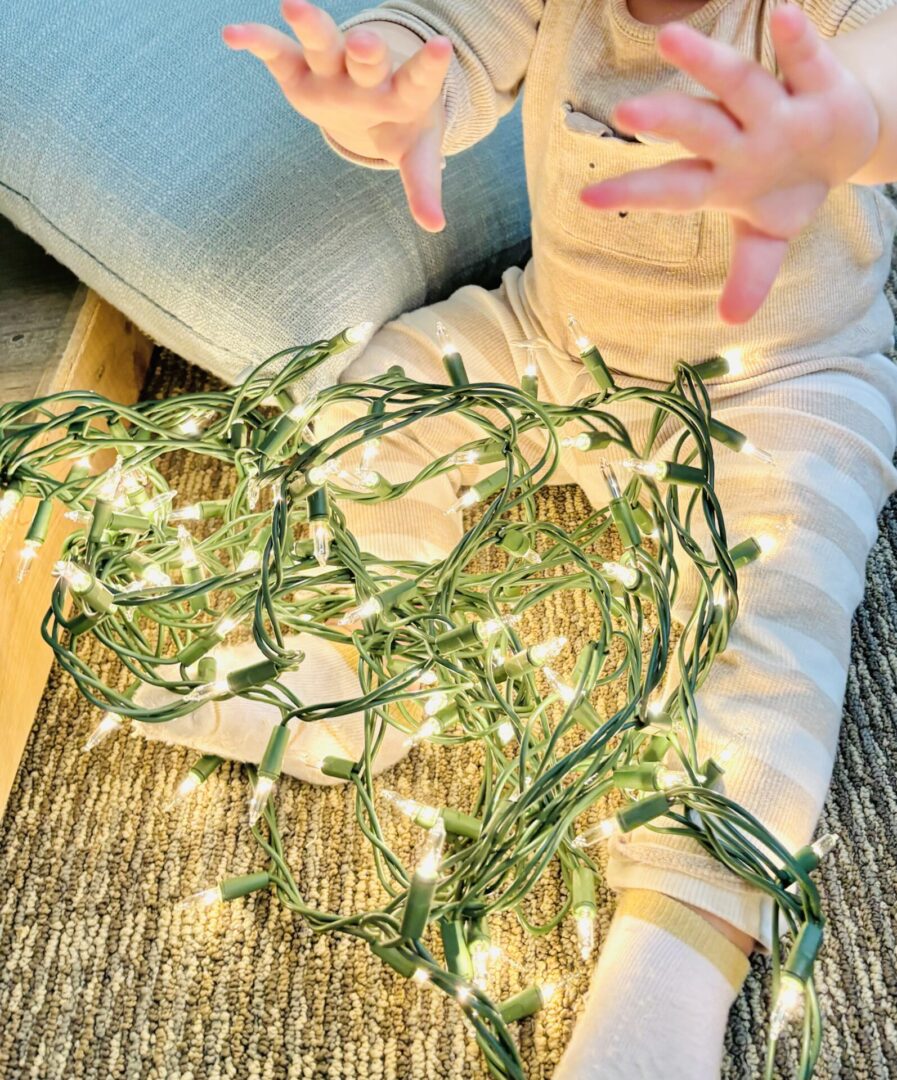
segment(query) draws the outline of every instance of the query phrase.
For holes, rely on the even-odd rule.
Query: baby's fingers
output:
[[[813,93],[826,90],[838,82],[840,71],[839,65],[834,56],[824,43],[808,17],[795,4],[787,4],[771,13],[771,31],[777,59],[787,86],[793,92]]]
[[[442,124],[434,124],[425,130],[399,162],[400,172],[410,210],[415,221],[424,229],[430,232],[439,232],[445,227],[445,221],[442,208]]]
[[[721,318],[728,324],[739,324],[745,322],[755,314],[766,298],[777,276],[788,249],[788,241],[762,233],[741,219],[731,219],[733,232],[733,249],[727,279],[717,307]]]
[[[581,193],[582,203],[599,210],[630,210],[634,209],[661,210],[669,212],[688,212],[708,204],[714,178],[712,163],[699,159],[680,159],[655,168],[636,170],[585,188]]]
[[[397,69],[393,77],[393,86],[400,100],[422,112],[429,108],[440,95],[450,65],[453,49],[449,39],[439,36],[431,39],[416,53]]]
[[[365,88],[372,88],[381,85],[390,75],[392,68],[392,60],[389,48],[381,36],[373,31],[358,27],[347,32],[345,45],[346,51],[345,59],[347,72],[356,84]]]
[[[275,80],[285,89],[307,74],[309,69],[304,59],[302,50],[298,43],[284,33],[264,24],[238,24],[224,27],[222,31],[223,40],[231,49],[247,51],[264,63]]]
[[[282,15],[301,43],[308,66],[314,74],[325,77],[341,74],[344,69],[344,54],[342,33],[328,13],[303,0],[283,0]]]

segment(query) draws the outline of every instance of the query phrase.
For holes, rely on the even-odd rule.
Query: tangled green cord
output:
[[[27,498],[38,500],[22,554],[22,574],[46,538],[54,502],[80,525],[65,541],[43,635],[86,698],[105,712],[91,745],[128,718],[163,724],[217,698],[239,696],[279,708],[282,717],[253,776],[252,832],[268,859],[267,870],[227,879],[198,898],[230,900],[267,887],[317,932],[338,931],[360,938],[400,975],[429,984],[458,999],[494,1077],[521,1078],[525,1073],[508,1025],[541,1009],[549,989],[536,984],[498,1005],[482,989],[491,913],[513,910],[530,932],[542,935],[572,913],[585,955],[592,948],[596,866],[587,852],[592,843],[639,826],[690,837],[737,875],[775,901],[772,952],[775,999],[766,1070],[772,1076],[776,1041],[794,1007],[804,1004],[799,1076],[810,1077],[819,1051],[822,1024],[811,972],[823,933],[819,897],[811,876],[828,843],[789,852],[758,821],[719,790],[726,760],[698,759],[696,696],[737,615],[737,570],[764,550],[756,537],[730,547],[714,486],[714,441],[742,450],[746,437],[713,418],[703,380],[727,372],[724,358],[678,367],[667,389],[617,388],[596,347],[582,340],[581,359],[595,379],[596,393],[563,407],[538,401],[538,372],[529,367],[521,386],[469,382],[461,356],[443,340],[447,385],[417,383],[396,368],[363,384],[341,383],[297,401],[289,388],[364,336],[360,328],[271,357],[235,388],[122,407],[90,392],[72,391],[0,407],[0,514]],[[307,905],[287,864],[272,798],[291,724],[324,722],[364,711],[366,745],[359,761],[330,757],[308,764],[355,785],[357,825],[369,842],[388,901],[381,910],[339,916]],[[463,464],[493,462],[496,469],[462,496],[458,508],[492,501],[444,561],[384,563],[362,550],[345,524],[340,502],[397,500],[422,482]],[[411,870],[390,849],[380,829],[373,775],[378,749],[390,724],[413,742],[480,743],[485,753],[479,794],[469,808],[432,807],[384,793],[427,831],[424,859]],[[610,501],[569,531],[538,519],[534,498],[558,466],[562,427],[578,425],[565,442],[591,454],[617,443],[632,458],[632,475],[625,484],[603,463]],[[563,683],[549,663],[563,642],[525,643],[515,629],[521,615],[568,589],[587,593],[600,613],[600,634],[578,656],[571,683]],[[304,659],[287,647],[286,635],[300,631],[357,648],[361,697],[322,704],[305,704],[281,677]],[[437,459],[406,483],[392,483],[373,469],[378,439],[453,411],[480,430],[480,438]],[[179,509],[157,463],[175,451],[224,461],[237,477],[230,496]],[[532,926],[521,911],[525,897],[556,858],[568,888],[568,900],[549,925]],[[214,650],[240,622],[250,627],[262,659],[238,670],[220,671]],[[110,686],[78,655],[90,635],[115,653],[128,677],[124,691]],[[699,580],[698,599],[677,641],[670,613],[681,581],[676,558],[689,560]],[[635,447],[613,407],[634,398],[654,408],[646,446]],[[362,403],[359,416],[325,439],[315,436],[315,418],[335,402]],[[630,798],[614,816],[577,833],[577,821],[615,788]],[[653,445],[668,416],[682,429],[669,462],[651,462]],[[626,704],[610,716],[600,716],[592,692],[610,684],[624,689]],[[497,545],[506,553],[505,570],[484,574],[470,569],[478,554]],[[211,776],[221,760],[208,755],[198,760],[180,788],[183,795]],[[171,704],[143,710],[133,700],[141,684],[169,690]],[[518,450],[523,434],[538,434],[545,447],[533,463]],[[593,553],[607,533],[623,548],[618,563]],[[422,941],[431,923],[441,932],[442,961]],[[692,538],[698,519],[710,531],[710,553]],[[340,460],[360,450],[362,465],[349,469]],[[99,450],[116,460],[94,473]],[[643,656],[648,610],[655,627]],[[204,521],[202,538],[185,525]],[[779,927],[792,939],[785,954]]]

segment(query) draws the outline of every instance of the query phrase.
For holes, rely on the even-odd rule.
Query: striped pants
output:
[[[876,536],[878,511],[897,484],[892,458],[897,437],[897,368],[885,356],[877,354],[810,362],[741,379],[725,378],[709,385],[715,416],[746,433],[752,442],[774,454],[775,467],[719,446],[716,452],[716,487],[731,543],[762,532],[778,531],[775,550],[739,574],[740,610],[728,643],[697,697],[701,754],[711,754],[739,735],[743,741],[725,776],[725,793],[754,814],[793,851],[810,840],[823,805],[835,754],[849,662],[851,617],[862,596],[867,555]],[[520,292],[520,271],[513,268],[494,292],[468,285],[441,303],[409,313],[383,327],[341,377],[341,382],[361,382],[397,363],[420,382],[446,382],[434,330],[442,320],[462,355],[471,382],[492,381],[517,385],[532,355],[513,343],[537,335]],[[690,840],[641,830],[613,842],[607,875],[611,887],[652,889],[712,912],[769,946],[772,908],[764,895],[742,882]],[[348,524],[364,548],[387,559],[440,558],[461,538],[460,516],[441,513],[464,487],[497,467],[465,467],[426,482],[398,501],[380,505],[343,504]],[[409,479],[432,459],[482,435],[466,419],[453,415],[419,423],[384,440],[376,466],[390,481]],[[594,391],[594,384],[578,359],[540,353],[540,399],[567,404]],[[554,482],[579,484],[594,505],[604,505],[607,498],[595,455],[568,449]],[[652,413],[638,402],[617,413],[640,447]],[[656,458],[666,458],[677,436],[670,421],[656,444]],[[327,410],[326,429],[335,430],[352,417],[350,406]],[[696,593],[685,584],[675,614],[687,610]],[[528,458],[540,448],[533,437],[521,447]],[[624,373],[614,373],[619,386],[634,384]],[[612,447],[604,454],[611,462],[624,456]]]

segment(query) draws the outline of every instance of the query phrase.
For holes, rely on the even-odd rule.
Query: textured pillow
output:
[[[501,269],[524,258],[529,226],[518,116],[513,113],[487,141],[449,162],[445,177],[448,228],[439,237],[425,234],[409,219],[398,175],[355,168],[330,151],[317,130],[292,111],[257,61],[228,52],[218,36],[222,23],[262,19],[282,26],[275,0],[158,0],[134,4],[121,0],[6,0],[0,7],[0,211],[158,341],[225,379],[285,346],[320,337],[363,318],[378,322],[442,296],[467,280],[491,284]],[[325,6],[340,21],[364,6],[357,0],[334,0]]]

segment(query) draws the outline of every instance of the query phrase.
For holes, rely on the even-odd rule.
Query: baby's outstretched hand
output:
[[[622,102],[614,111],[614,124],[629,133],[648,132],[677,141],[693,155],[652,169],[638,170],[583,189],[584,203],[599,210],[651,209],[676,213],[705,208],[728,212],[734,241],[727,280],[719,301],[719,315],[730,324],[748,320],[764,302],[784,259],[789,243],[810,221],[832,188],[850,179],[871,157],[879,136],[879,115],[869,91],[836,57],[798,6],[789,3],[771,14],[772,37],[783,81],[725,44],[713,41],[684,24],[669,24],[657,35],[661,56],[708,88],[716,100],[675,92],[649,94]]]
[[[451,41],[437,36],[425,43],[404,27],[388,24],[361,25],[342,34],[329,14],[305,0],[284,0],[282,11],[296,38],[272,27],[254,23],[225,26],[222,38],[231,49],[248,51],[264,63],[291,105],[346,149],[364,157],[382,159],[399,168],[413,218],[427,231],[438,231],[445,227],[441,201],[442,142],[445,120],[441,93],[452,55]]]

